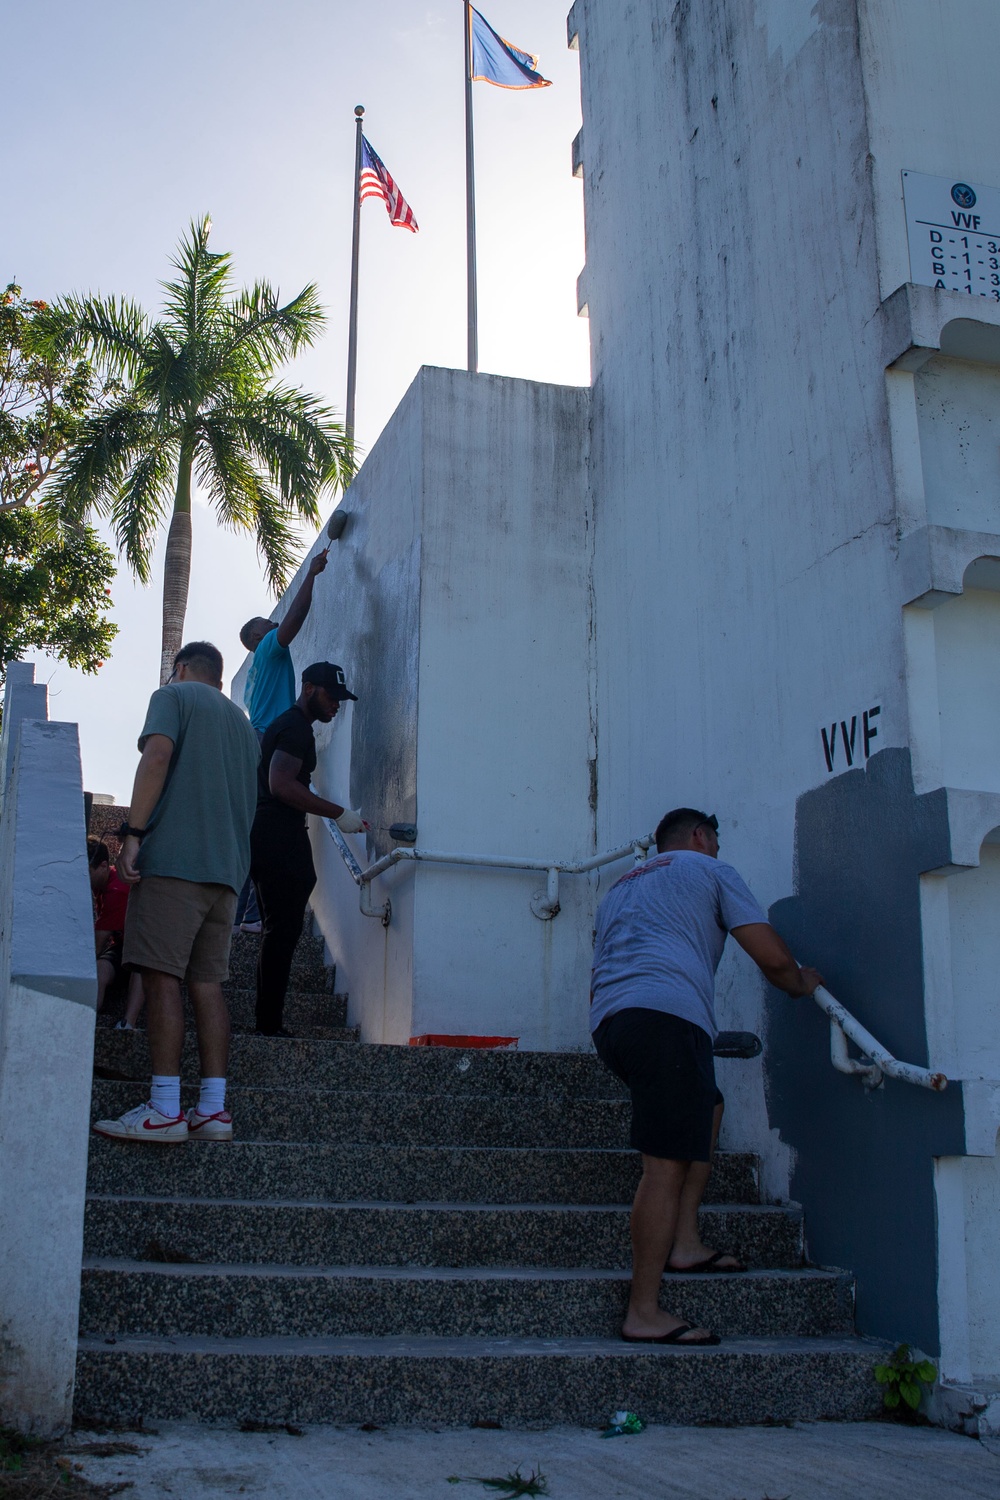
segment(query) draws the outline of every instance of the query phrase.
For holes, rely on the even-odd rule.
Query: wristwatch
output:
[[[118,838],[122,840],[130,836],[136,837],[141,840],[147,833],[149,829],[132,827],[127,821],[123,821],[117,831]]]

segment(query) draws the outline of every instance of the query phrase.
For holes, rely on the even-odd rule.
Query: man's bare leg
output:
[[[147,1000],[147,1032],[153,1074],[166,1077],[179,1076],[184,1033],[184,1022],[180,980],[174,976],[151,969],[143,969],[143,989]]]
[[[137,970],[130,975],[127,993],[127,1001],[124,1021],[126,1026],[135,1029],[145,1001],[142,977],[141,973]]]
[[[658,1300],[661,1281],[668,1254],[675,1238],[680,1202],[689,1167],[688,1163],[653,1157],[644,1154],[642,1158],[643,1174],[633,1202],[631,1221],[633,1261],[630,1301],[621,1332],[632,1337],[658,1337],[676,1330],[683,1320],[660,1309]],[[678,1342],[705,1336],[706,1330],[697,1328]]]
[[[228,1007],[223,995],[221,984],[197,981],[190,981],[188,987],[195,1013],[202,1078],[225,1078],[227,1073],[231,1026]]]
[[[99,1014],[103,1010],[107,991],[115,977],[115,969],[111,962],[98,956],[96,963],[96,967],[98,986],[96,1010]]]
[[[702,1242],[699,1231],[698,1214],[712,1169],[711,1161],[691,1163],[681,1192],[675,1232],[667,1263],[668,1268],[679,1269],[700,1263],[711,1257],[713,1250]],[[710,1158],[714,1159],[723,1113],[724,1106],[720,1103],[714,1109]],[[736,1257],[726,1253],[717,1264],[719,1269],[742,1270],[744,1266]]]

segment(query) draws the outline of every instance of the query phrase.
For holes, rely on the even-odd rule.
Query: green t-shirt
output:
[[[173,877],[199,883],[226,885],[238,892],[244,884],[250,863],[249,838],[256,802],[256,774],[259,757],[258,740],[247,718],[227,696],[207,684],[190,681],[163,686],[152,695],[138,744],[141,752],[150,734],[168,736],[174,746],[163,791],[146,825],[150,830],[141,844],[137,862],[141,874]]]

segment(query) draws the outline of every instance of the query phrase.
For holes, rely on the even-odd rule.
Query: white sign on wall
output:
[[[1000,189],[969,183],[963,179],[933,176],[904,170],[902,174],[909,252],[911,282],[956,291],[1000,301]]]

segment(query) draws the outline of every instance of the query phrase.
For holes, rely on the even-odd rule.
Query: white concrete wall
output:
[[[1000,1284],[996,1275],[997,1253],[996,1225],[1000,1222],[1000,1155],[941,1158],[936,1165],[937,1206],[941,1228],[939,1242],[939,1293],[942,1310],[942,1341],[940,1367],[942,1377],[952,1383],[977,1387],[995,1397],[1000,1373]]]
[[[579,290],[590,319],[594,372],[592,463],[597,645],[598,845],[608,844],[681,802],[719,813],[723,848],[767,906],[797,887],[793,856],[797,798],[866,763],[844,740],[877,707],[875,750],[910,749],[918,792],[944,795],[955,866],[922,877],[924,995],[910,917],[905,918],[907,990],[892,1000],[968,1078],[990,1073],[995,1022],[996,851],[979,845],[997,823],[997,564],[1000,551],[996,305],[981,299],[903,286],[909,276],[902,170],[997,184],[992,71],[1000,40],[1000,10],[989,0],[828,0],[820,6],[761,0],[619,6],[576,0],[569,25],[581,48],[587,259]],[[915,1160],[901,1113],[881,1130],[900,1133],[901,1204],[921,1220],[907,1273],[926,1288],[936,1232],[939,1264],[963,1262],[961,1308],[939,1282],[942,1339],[953,1312],[967,1353],[946,1352],[953,1368],[996,1369],[1000,1356],[985,1332],[998,1324],[980,1249],[1000,1234],[990,1158],[939,1176],[937,1231],[927,1192],[933,1122]],[[722,1079],[729,1099],[724,1142],[762,1150],[765,1191],[782,1195],[793,1177],[827,1199],[839,1187],[818,1162],[798,1163],[770,1127],[763,1069],[733,1068]],[[721,1023],[767,1031],[762,986],[741,957],[730,955],[719,977]],[[892,1276],[855,1206],[868,1271],[859,1305],[873,1307]],[[813,889],[809,912],[855,949],[863,938]],[[899,783],[882,815],[916,828],[922,811]],[[857,991],[839,996],[864,1018],[871,1004],[861,971]],[[900,909],[912,910],[913,870],[899,880]],[[978,1147],[991,1132],[977,1115]]]
[[[972,182],[1000,186],[997,164],[994,98],[998,16],[995,0],[962,0],[955,5],[936,0],[858,0],[859,37],[865,84],[865,111],[869,136],[881,296],[885,297],[910,278],[902,199],[902,170],[959,178]]]
[[[595,851],[591,783],[589,544],[586,496],[587,391],[497,378],[435,372],[425,391],[424,482],[418,741],[418,845],[434,849],[560,860],[580,860]],[[530,912],[530,897],[546,884],[544,875],[425,868],[419,871],[415,936],[414,1032],[519,1035],[522,1046],[544,1049],[587,1046],[593,897],[589,881],[563,877],[561,914],[542,922]]]
[[[590,533],[585,480],[589,399],[587,391],[425,368],[415,382],[342,502],[352,518],[316,588],[312,611],[292,650],[297,669],[321,658],[339,661],[360,701],[319,734],[318,789],[357,808],[379,827],[371,840],[351,840],[362,865],[391,848],[386,828],[395,821],[416,822],[421,850],[578,860],[594,850],[591,622],[589,602]],[[529,1048],[589,1046],[587,1019],[593,889],[586,878],[563,879],[560,916],[543,923],[530,912],[530,897],[545,884],[545,875],[405,865],[373,885],[372,904],[393,903],[390,927],[359,915],[357,893],[324,827],[312,830],[319,880],[313,907],[350,1002],[350,1017],[366,1040],[402,1042],[421,1032],[517,1036]]]
[[[31,685],[9,681],[3,725],[13,750],[0,827],[0,1422],[46,1437],[66,1429],[72,1417],[88,1147],[96,980],[92,909],[86,855],[81,768],[76,725],[38,721],[14,711],[19,686],[30,695]]]
[[[797,8],[776,4],[643,5],[641,21],[589,0],[574,7],[580,30],[585,126],[584,174],[588,232],[585,276],[594,362],[594,487],[598,674],[599,844],[608,844],[683,802],[718,812],[723,856],[737,865],[765,906],[791,891],[795,798],[828,777],[820,731],[879,706],[877,749],[907,744],[907,705],[900,671],[901,625],[893,578],[895,511],[881,353],[872,316],[879,304],[876,248],[866,161],[865,107],[852,4]],[[728,1141],[763,1148],[768,1188],[787,1193],[787,1159],[769,1144],[760,1072],[734,1069]],[[721,1024],[763,1030],[763,989],[744,958],[730,956],[720,978]]]
[[[396,821],[416,821],[417,647],[419,628],[423,407],[419,380],[407,394],[340,505],[351,515],[343,537],[330,548],[328,568],[317,582],[312,610],[291,649],[297,672],[317,659],[340,663],[359,702],[346,706],[329,727],[317,726],[319,761],[315,783],[320,793],[353,808],[362,807],[372,822],[383,826],[371,840],[350,839],[363,866],[391,847],[385,828]],[[324,826],[315,822],[312,833],[318,882],[312,905],[337,971],[337,989],[350,993],[350,1019],[369,1041],[406,1041],[411,1033],[413,949],[413,881],[405,875],[389,874],[381,884],[375,900],[392,899],[393,917],[389,928],[360,914],[358,892]],[[279,618],[304,577],[305,563],[275,613]],[[312,551],[327,544],[324,534]]]

